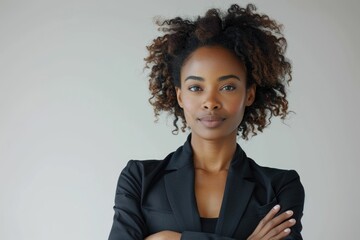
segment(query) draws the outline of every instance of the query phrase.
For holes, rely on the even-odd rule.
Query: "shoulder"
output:
[[[173,154],[173,152],[169,154],[163,159],[159,159],[137,160],[129,160],[123,170],[121,171],[120,178],[127,178],[135,180],[136,179],[139,181],[144,178],[149,178],[147,177],[155,175],[158,173],[164,171],[165,168],[168,164]]]
[[[272,179],[290,179],[288,180],[295,179],[299,179],[300,177],[296,170],[288,169],[273,168],[273,167],[262,166],[258,164],[253,160],[251,158],[247,157],[248,163],[249,161],[249,166],[253,174],[257,175],[255,176],[260,176],[269,180]]]
[[[150,174],[155,171],[162,169],[166,167],[173,154],[173,152],[172,152],[163,159],[157,159],[137,160],[129,160],[127,164],[123,170],[123,172],[129,171],[135,173],[141,174],[142,175],[146,175]]]
[[[129,160],[126,165],[121,172],[118,179],[117,188],[117,193],[124,193],[135,196],[140,196],[143,188],[144,188],[144,184],[147,185],[149,184],[150,180],[159,175],[161,175],[168,162],[168,158],[173,154],[171,152],[165,159],[159,160],[152,159],[146,160]]]
[[[289,170],[262,166],[258,164],[250,158],[248,158],[250,168],[253,175],[256,180],[264,185],[268,185],[270,184],[274,191],[279,193],[285,190],[290,190],[290,192],[295,191],[297,194],[304,195],[304,189],[299,175],[296,170],[290,169]]]

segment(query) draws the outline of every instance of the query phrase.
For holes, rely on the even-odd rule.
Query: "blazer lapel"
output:
[[[239,146],[238,146],[235,154],[229,169],[223,200],[218,223],[215,232],[223,236],[227,236],[229,237],[233,236],[246,208],[252,194],[254,187],[254,183],[246,179],[252,177],[251,171],[249,167],[248,160],[245,154]]]
[[[201,227],[194,191],[194,170],[192,156],[192,150],[190,144],[189,135],[188,141],[174,153],[169,163],[166,168],[168,172],[165,176],[165,187],[167,196],[171,207],[174,213],[176,219],[182,231],[186,230],[191,231],[201,231]]]

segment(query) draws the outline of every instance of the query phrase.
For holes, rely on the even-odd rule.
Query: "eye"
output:
[[[232,91],[236,89],[236,87],[231,85],[226,85],[222,87],[221,90],[230,91]]]
[[[201,91],[201,88],[200,87],[195,85],[196,86],[191,86],[187,89],[193,92]]]

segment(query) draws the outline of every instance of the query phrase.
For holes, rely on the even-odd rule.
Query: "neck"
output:
[[[217,173],[221,171],[228,170],[231,161],[236,149],[236,131],[235,133],[225,138],[218,139],[212,140],[204,139],[198,136],[193,134],[191,137],[191,142],[193,153],[194,165],[195,169],[200,169],[210,173]]]

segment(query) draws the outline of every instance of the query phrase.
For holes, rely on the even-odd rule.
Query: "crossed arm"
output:
[[[297,223],[295,219],[290,217],[293,215],[293,211],[287,211],[277,216],[275,215],[280,211],[280,207],[281,206],[277,205],[271,209],[267,215],[261,220],[254,231],[246,240],[281,240],[285,239],[285,237],[289,235],[291,231],[290,228]],[[151,235],[144,239],[147,240],[175,240],[196,239],[194,238],[187,238],[180,233],[172,231],[162,231]],[[220,237],[219,240],[233,240],[232,238],[224,237]]]

